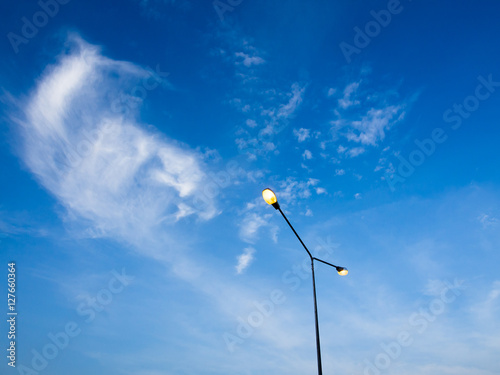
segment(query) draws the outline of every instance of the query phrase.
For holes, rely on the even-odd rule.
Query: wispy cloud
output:
[[[343,97],[338,100],[338,103],[341,108],[346,109],[352,106],[360,104],[360,101],[353,98],[358,88],[359,88],[360,82],[353,82],[346,86],[343,92]]]
[[[395,123],[403,119],[405,114],[402,106],[396,106],[392,105],[382,108],[376,109],[372,108],[359,120],[351,122],[351,128],[346,134],[347,139],[365,145],[370,145],[375,146],[380,141],[384,140],[386,131]]]
[[[365,152],[365,148],[363,147],[354,147],[347,150],[346,155],[347,155],[352,158],[356,157],[364,153]]]
[[[312,159],[313,157],[311,151],[307,150],[305,150],[302,155],[303,159],[308,160]]]
[[[329,88],[327,91],[327,97],[331,97],[338,91],[334,88]]]
[[[482,224],[483,228],[487,228],[497,226],[500,224],[500,220],[490,215],[483,213],[478,217],[478,221]]]
[[[324,188],[320,187],[316,187],[315,190],[318,195],[323,194],[327,194],[327,190]]]
[[[249,159],[256,159],[256,154],[267,154],[268,152],[275,151],[277,146],[274,137],[281,132],[287,127],[290,120],[294,118],[296,112],[302,101],[305,90],[305,86],[297,83],[293,83],[289,92],[283,93],[284,92],[276,93],[274,97],[267,97],[257,104],[252,99],[251,104],[248,103],[238,102],[238,108],[247,116],[251,116],[254,118],[246,120],[247,128],[239,128],[237,132],[239,136],[235,140],[240,152],[249,154]]]
[[[330,130],[337,149],[337,154],[342,158],[354,158],[364,153],[371,148],[375,148],[382,144],[386,137],[386,133],[405,118],[409,105],[417,98],[417,94],[407,100],[401,99],[399,93],[393,88],[375,93],[367,87],[365,78],[346,84],[341,97],[337,99],[337,105],[333,110],[334,118],[330,123]],[[319,144],[326,150],[326,145],[333,140],[326,140]],[[370,72],[360,72],[362,76]],[[382,165],[376,170],[382,170]],[[352,110],[355,105],[357,110]]]
[[[254,259],[255,249],[251,247],[249,247],[244,249],[243,253],[241,254],[237,257],[237,261],[236,270],[237,274],[241,274],[247,269]]]
[[[35,227],[31,223],[32,219],[30,217],[27,213],[18,213],[14,214],[11,212],[7,214],[6,212],[0,210],[0,240],[2,238],[20,235],[23,234],[28,234],[35,237],[41,237],[47,235],[47,231],[44,229]]]
[[[317,194],[322,194],[326,193],[326,189],[319,186],[320,181],[318,179],[310,178],[304,181],[299,181],[292,177],[287,177],[286,179],[278,183],[279,189],[276,190],[276,192],[279,196],[281,201],[285,202],[287,204],[296,204],[298,200],[308,198],[312,196],[313,192]]]
[[[244,66],[249,67],[253,65],[260,65],[266,62],[265,61],[265,60],[259,56],[250,56],[250,55],[243,52],[236,52],[235,55],[237,58],[236,62],[238,63],[242,63]]]
[[[298,106],[302,103],[303,97],[305,90],[305,86],[298,83],[293,83],[291,89],[291,93],[288,94],[289,98],[288,102],[280,106],[277,114],[277,118],[283,118],[288,119],[293,116]]]
[[[310,136],[310,130],[308,129],[301,128],[298,130],[294,129],[293,132],[296,137],[297,137],[298,141],[299,142],[303,142],[309,138]]]
[[[174,222],[185,216],[194,215],[202,219],[209,219],[217,214],[214,201],[205,195],[202,189],[207,179],[202,155],[186,146],[146,130],[144,125],[137,122],[133,113],[123,114],[112,110],[115,99],[120,98],[127,88],[151,74],[146,70],[129,62],[111,60],[101,55],[97,47],[89,45],[76,36],[71,36],[71,51],[60,57],[58,63],[45,71],[36,87],[28,98],[18,103],[20,113],[11,118],[21,126],[24,144],[21,153],[24,161],[43,186],[55,196],[67,210],[69,215],[88,221],[93,228],[93,235],[112,235],[130,239],[135,236],[143,236],[162,222]]]
[[[258,234],[259,228],[266,225],[266,220],[255,212],[251,212],[246,214],[241,223],[240,228],[239,234],[241,239],[246,242],[250,243],[254,243],[256,239]]]
[[[266,53],[254,45],[252,40],[242,35],[241,31],[236,27],[229,29],[223,27],[216,35],[217,42],[223,47],[213,51],[213,55],[222,60],[229,71],[234,69],[236,80],[228,84],[228,103],[245,118],[240,122],[247,125],[237,127],[235,141],[240,153],[247,155],[249,160],[255,160],[260,155],[266,155],[270,153],[277,153],[278,141],[275,136],[283,131],[295,117],[303,101],[307,85],[306,83],[293,81],[277,84],[269,79],[268,75],[272,68],[264,57]],[[297,136],[304,140],[308,137],[307,130],[305,129]]]

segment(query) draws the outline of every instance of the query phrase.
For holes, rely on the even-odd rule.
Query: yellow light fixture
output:
[[[337,267],[337,271],[339,275],[344,276],[348,274],[348,270],[346,268],[342,267]]]
[[[279,208],[279,204],[278,204],[276,195],[275,194],[271,189],[267,188],[262,191],[263,200],[264,198],[265,202],[277,209]]]

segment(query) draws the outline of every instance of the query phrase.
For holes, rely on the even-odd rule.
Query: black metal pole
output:
[[[322,366],[321,355],[320,344],[319,325],[318,318],[317,305],[316,292],[315,281],[314,264],[314,257],[311,261],[312,275],[313,283],[314,305],[315,318],[316,340],[317,352],[318,374],[322,375]]]
[[[312,255],[297,233],[279,206],[278,208],[277,208],[284,218],[296,236],[307,252],[311,259],[311,261],[314,259]]]
[[[315,284],[314,262],[314,258],[293,227],[279,206],[278,205],[278,209],[296,236],[307,252],[311,260],[311,264],[313,284],[314,307],[315,317],[316,342],[317,350],[318,375],[322,375],[322,368],[321,355],[320,344],[319,325],[317,307],[316,289]]]

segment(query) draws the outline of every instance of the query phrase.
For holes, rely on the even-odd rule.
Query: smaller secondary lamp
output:
[[[336,267],[337,271],[339,275],[344,276],[348,274],[348,270],[346,268],[342,267]]]

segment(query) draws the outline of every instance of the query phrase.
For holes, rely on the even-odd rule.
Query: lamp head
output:
[[[279,209],[280,206],[279,205],[277,201],[277,198],[275,194],[271,189],[267,188],[262,191],[262,193],[263,199],[270,205],[272,205],[275,209]]]
[[[336,267],[336,269],[339,275],[344,276],[348,274],[348,270],[346,268],[342,267]]]

